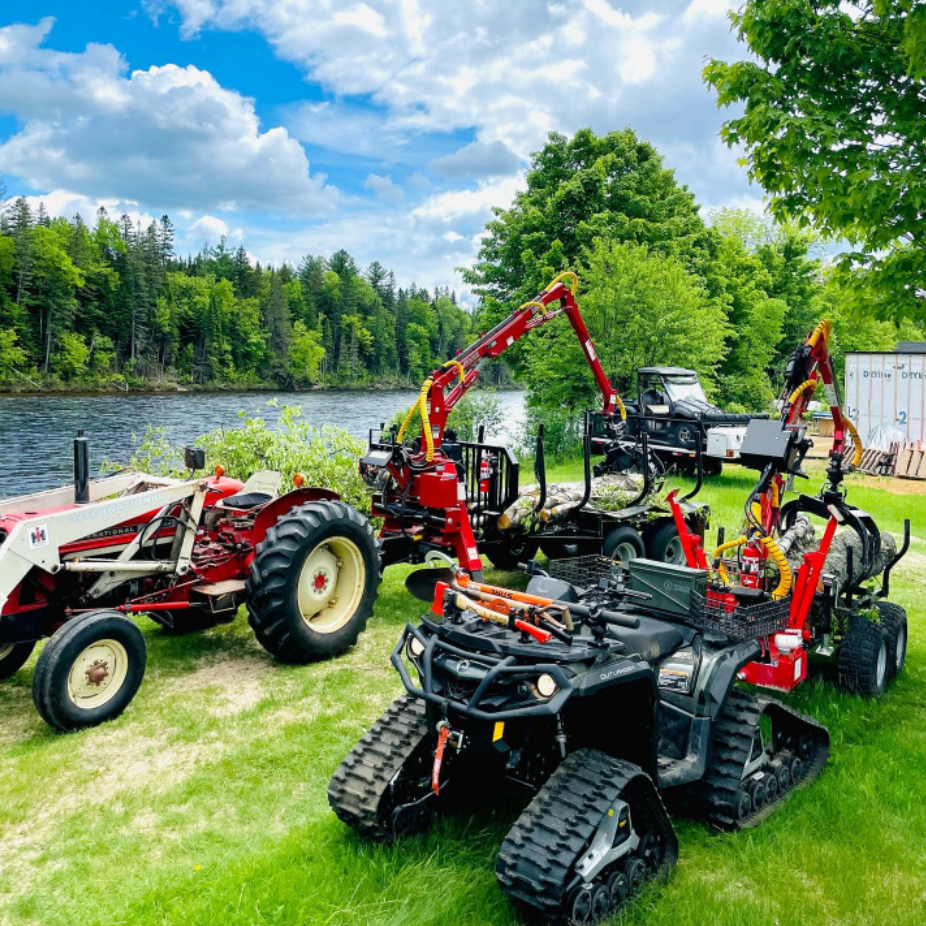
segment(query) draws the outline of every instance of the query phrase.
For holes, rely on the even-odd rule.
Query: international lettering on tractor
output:
[[[377,539],[367,519],[328,489],[304,486],[298,474],[293,489],[280,495],[280,474],[267,471],[256,472],[244,483],[226,476],[222,466],[209,478],[193,475],[204,467],[204,451],[187,448],[188,479],[165,478],[129,471],[92,481],[88,477],[87,441],[81,433],[75,442],[75,485],[0,501],[0,679],[19,671],[40,639],[50,637],[37,661],[33,685],[33,698],[43,718],[58,730],[73,730],[101,723],[122,713],[137,692],[146,668],[145,637],[128,615],[145,614],[170,632],[178,633],[232,620],[244,601],[258,641],[280,661],[300,663],[341,653],[356,640],[371,613],[380,579]]]

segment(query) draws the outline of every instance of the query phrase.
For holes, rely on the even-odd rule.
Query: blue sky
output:
[[[630,125],[656,145],[705,210],[726,206],[761,209],[761,196],[717,136],[723,116],[699,78],[705,57],[742,56],[725,15],[736,0],[663,0],[658,4],[612,0],[345,0],[70,0],[7,0],[0,14],[0,171],[10,194],[40,198],[52,214],[93,216],[100,203],[116,216],[126,211],[144,222],[167,211],[177,224],[179,249],[192,252],[224,235],[263,262],[298,261],[303,254],[348,249],[363,265],[375,259],[394,269],[400,282],[462,287],[456,267],[470,264],[492,206],[507,207],[522,183],[527,159],[552,129],[568,134],[587,124],[601,132]]]

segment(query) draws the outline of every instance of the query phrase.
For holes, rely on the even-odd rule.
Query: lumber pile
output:
[[[908,479],[926,479],[926,449],[917,443],[905,447],[899,455],[894,472],[897,477]]]
[[[892,442],[887,450],[870,448],[863,451],[862,458],[857,468],[858,471],[875,476],[890,476],[894,474],[901,452],[901,444],[897,442]]]
[[[635,474],[610,474],[593,478],[588,507],[601,511],[618,511],[625,507],[638,496],[643,484],[643,476]],[[543,509],[538,513],[541,521],[554,522],[566,519],[570,512],[580,507],[584,494],[584,484],[580,482],[553,484],[548,486]],[[498,518],[498,528],[505,530],[531,523],[540,494],[539,485],[529,485],[522,488],[518,499]]]

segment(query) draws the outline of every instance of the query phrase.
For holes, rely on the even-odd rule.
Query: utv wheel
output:
[[[885,601],[879,601],[876,605],[888,642],[888,678],[893,680],[902,670],[904,665],[907,645],[907,618],[906,611],[901,607],[891,602]]]
[[[40,715],[53,728],[66,732],[94,726],[119,716],[133,699],[142,681],[146,664],[146,647],[143,635],[132,620],[115,611],[97,611],[67,621],[47,642],[37,661],[33,683],[33,698]]]
[[[632,559],[644,557],[644,543],[638,531],[628,525],[620,525],[610,530],[605,538],[602,550],[604,556],[626,563]]]
[[[276,523],[258,545],[246,587],[249,622],[259,642],[274,656],[285,663],[301,664],[338,655],[355,643],[371,615],[380,579],[378,547],[370,522],[354,508],[340,501],[312,502],[291,510]]]
[[[479,551],[485,555],[494,567],[501,570],[514,570],[518,568],[519,564],[528,562],[536,556],[539,546],[537,542],[528,538],[513,539],[510,543],[499,541],[482,544]]]
[[[839,684],[842,689],[869,698],[880,697],[884,692],[888,680],[889,644],[888,637],[880,622],[872,621],[861,615],[849,615],[847,626],[840,645],[838,660]]]
[[[0,645],[0,680],[9,678],[19,670],[29,658],[35,646],[35,641]]]
[[[685,565],[685,555],[681,540],[674,522],[668,521],[658,526],[649,537],[647,555],[652,560],[679,565]]]

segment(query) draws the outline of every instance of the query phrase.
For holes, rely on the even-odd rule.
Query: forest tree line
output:
[[[26,199],[18,197],[0,215],[0,383],[25,387],[71,385],[98,387],[180,384],[303,387],[316,383],[419,382],[438,361],[453,354],[471,340],[472,320],[449,289],[400,288],[391,272],[375,261],[362,270],[344,249],[327,258],[307,255],[296,268],[285,263],[277,269],[252,263],[244,247],[230,248],[225,239],[189,258],[175,254],[173,225],[168,215],[143,227],[125,215],[115,221],[101,208],[91,228],[79,214],[70,220],[50,217],[41,205],[34,213]]]
[[[488,224],[475,264],[463,276],[481,302],[472,314],[462,309],[451,291],[397,287],[393,273],[375,261],[363,270],[344,249],[274,268],[253,264],[244,246],[231,250],[225,240],[188,258],[175,254],[173,225],[167,216],[142,227],[126,216],[114,221],[102,209],[91,228],[80,218],[52,218],[20,197],[0,216],[0,382],[42,386],[189,383],[303,387],[311,384],[416,383],[519,305],[533,298],[558,272],[578,270],[580,306],[606,371],[621,391],[632,395],[636,368],[659,363],[696,369],[712,399],[732,410],[767,410],[777,395],[786,358],[822,317],[831,318],[836,371],[846,350],[891,350],[899,339],[924,339],[920,320],[876,316],[823,260],[821,238],[808,229],[742,211],[725,210],[704,217],[693,192],[678,182],[653,146],[628,129],[601,136],[583,129],[570,138],[555,134],[533,158],[524,190]],[[575,420],[575,411],[594,404],[594,383],[568,323],[558,319],[513,346],[503,359],[528,390],[528,406],[551,434],[552,419]]]

